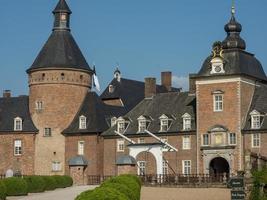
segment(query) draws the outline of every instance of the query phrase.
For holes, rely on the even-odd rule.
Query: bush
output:
[[[3,181],[0,181],[0,200],[5,200],[6,199],[6,195],[7,191],[5,184],[4,185]]]
[[[140,198],[141,182],[139,178],[132,175],[124,175],[112,178],[111,178],[107,180],[99,187],[94,190],[90,191],[86,191],[77,196],[75,200],[140,200]]]
[[[42,177],[45,182],[45,189],[46,191],[55,190],[57,187],[57,183],[55,177],[49,176],[42,176]]]
[[[73,182],[72,178],[68,176],[60,176],[56,175],[52,177],[55,179],[56,183],[56,187],[59,188],[64,188],[72,186]]]
[[[69,176],[65,176],[67,175],[63,176],[62,175],[64,182],[64,186],[67,187],[71,187],[73,184],[73,179]]]
[[[31,193],[35,193],[44,192],[46,188],[46,183],[43,177],[39,176],[27,176],[23,178],[26,180],[26,181],[28,185],[28,192]]]
[[[22,178],[10,177],[12,178],[7,178],[3,180],[4,185],[5,184],[7,191],[7,196],[16,196],[27,195],[28,193],[28,186],[26,181]]]

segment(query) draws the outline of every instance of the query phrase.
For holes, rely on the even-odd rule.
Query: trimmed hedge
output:
[[[62,176],[56,175],[52,177],[55,179],[56,183],[56,187],[59,188],[64,188],[69,187],[73,185],[73,181],[71,177],[67,176]]]
[[[27,182],[23,178],[11,177],[12,178],[7,178],[3,180],[3,182],[5,185],[7,190],[6,194],[8,195],[6,196],[18,196],[27,195],[28,193],[28,186]]]
[[[27,176],[23,178],[26,180],[26,181],[28,185],[28,192],[31,193],[35,193],[44,192],[46,188],[46,184],[44,178],[40,176]]]
[[[7,191],[5,184],[4,185],[3,181],[0,181],[0,200],[5,200],[6,199],[6,195]]]
[[[94,190],[88,191],[86,191],[77,196],[75,200],[140,200],[141,182],[139,178],[135,176],[131,175],[122,175],[117,177],[111,178],[107,180],[99,187]]]
[[[45,191],[49,191],[54,190],[57,188],[57,183],[55,177],[51,176],[42,176],[43,179],[45,183]]]

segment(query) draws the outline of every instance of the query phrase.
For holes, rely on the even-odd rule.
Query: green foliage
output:
[[[250,196],[250,200],[267,200],[267,192],[264,190],[263,189],[264,185],[266,188],[267,184],[267,168],[263,168],[263,169],[259,171],[255,171],[252,173],[253,177],[253,187]]]
[[[55,190],[57,187],[57,183],[55,177],[51,176],[42,176],[43,179],[45,183],[45,189],[46,191]]]
[[[7,178],[3,180],[4,185],[5,184],[7,191],[7,196],[16,196],[27,195],[28,193],[28,186],[26,181],[22,178],[10,177],[12,178]]]
[[[26,181],[28,185],[28,192],[31,193],[35,193],[44,192],[46,188],[46,184],[44,178],[40,176],[27,176],[23,178],[26,180]]]
[[[7,191],[5,184],[4,185],[3,181],[0,181],[0,200],[5,200],[6,199],[6,195]]]
[[[56,183],[56,188],[64,188],[72,186],[73,182],[72,178],[68,176],[59,176],[57,175],[52,177],[55,179]]]
[[[77,196],[75,200],[140,200],[141,181],[138,177],[131,175],[122,175],[117,177],[111,178],[107,180],[99,187],[94,190],[90,191],[86,191]]]

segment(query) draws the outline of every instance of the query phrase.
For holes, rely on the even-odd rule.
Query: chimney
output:
[[[189,74],[189,93],[192,94],[196,93],[196,74]]]
[[[169,92],[171,91],[172,85],[172,72],[168,71],[166,72],[161,72],[161,82],[162,86],[164,86],[167,90]]]
[[[149,98],[155,96],[156,94],[156,78],[154,78],[148,77],[150,78],[145,78],[145,98]]]
[[[3,93],[3,97],[6,98],[10,98],[11,96],[11,90],[4,90]]]

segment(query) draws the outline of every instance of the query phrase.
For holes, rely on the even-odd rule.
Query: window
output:
[[[36,104],[36,110],[42,110],[43,108],[43,102],[41,101],[37,101]]]
[[[20,140],[15,140],[14,143],[14,155],[17,156],[22,155],[22,141]]]
[[[260,122],[260,115],[252,115],[251,118],[251,128],[254,129],[259,129],[261,125]]]
[[[111,120],[111,127],[112,127],[117,124],[116,123],[117,118],[116,117],[112,117]]]
[[[146,167],[146,162],[144,161],[139,161],[137,162],[138,168],[138,175],[141,176],[145,175]]]
[[[223,111],[223,95],[214,95],[214,111],[217,112]]]
[[[143,132],[141,133],[145,132],[145,131],[147,128],[147,124],[146,120],[139,120],[139,132]]]
[[[84,146],[85,142],[83,141],[78,141],[78,155],[84,155]]]
[[[52,132],[51,128],[44,128],[44,136],[47,137],[51,137],[52,136]]]
[[[182,161],[183,169],[183,174],[185,175],[189,175],[191,172],[191,160],[184,160]]]
[[[208,146],[210,144],[209,135],[210,134],[203,134],[203,146]]]
[[[183,136],[183,149],[186,150],[190,149],[191,147],[191,145],[190,136]]]
[[[190,130],[191,128],[191,116],[187,113],[186,113],[182,116],[183,120],[183,130]]]
[[[228,138],[229,136],[229,142],[228,140],[229,144],[230,145],[236,145],[236,134],[234,133],[229,133]]]
[[[168,173],[168,161],[164,160],[163,163],[163,175],[167,175]]]
[[[254,134],[252,134],[252,147],[260,147],[260,134],[258,133]]]
[[[138,138],[138,143],[141,144],[145,143],[145,139],[143,138]]]
[[[60,17],[60,27],[66,27],[67,25],[67,15],[65,14],[61,14]]]
[[[114,86],[113,85],[109,85],[109,93],[113,93],[114,91]]]
[[[168,147],[165,145],[162,150],[164,152],[169,151],[169,147]],[[166,143],[167,141],[168,143],[168,138],[161,138],[162,141]]]
[[[167,132],[168,130],[168,119],[161,119],[160,124],[161,122],[161,127],[160,131],[163,132]]]
[[[120,133],[124,133],[125,129],[125,122],[123,121],[118,121],[117,127],[117,131]]]
[[[84,116],[80,116],[79,119],[79,129],[86,129],[86,125],[87,127],[86,122],[86,117]]]
[[[52,164],[52,171],[54,172],[61,171],[61,163],[58,161],[53,161]]]
[[[118,139],[117,142],[117,152],[124,152],[124,139]]]
[[[14,119],[14,131],[22,131],[22,119],[19,117],[18,117]]]

